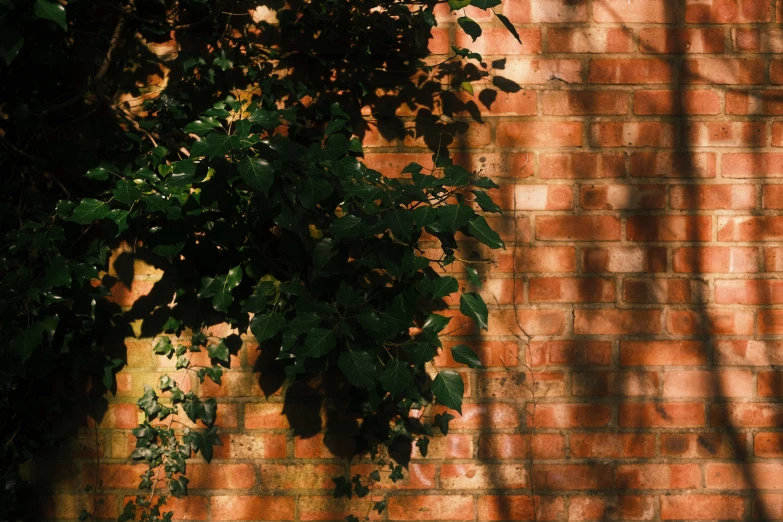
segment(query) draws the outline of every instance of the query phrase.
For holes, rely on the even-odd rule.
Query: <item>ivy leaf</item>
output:
[[[230,360],[230,353],[228,348],[222,340],[219,344],[215,345],[211,345],[207,347],[208,356],[212,359],[217,359],[224,362],[228,363]]]
[[[8,67],[23,47],[25,40],[18,32],[14,31],[6,26],[0,32],[5,34],[0,34],[0,57],[2,57]]]
[[[342,476],[331,479],[335,485],[335,489],[333,494],[333,498],[338,498],[346,496],[350,499],[352,496],[352,486],[350,482],[343,477]]]
[[[455,361],[466,365],[471,368],[478,369],[484,368],[477,354],[472,349],[465,345],[458,345],[451,348],[452,357]]]
[[[432,390],[438,402],[449,408],[453,409],[461,414],[462,399],[464,392],[464,385],[461,375],[452,370],[443,370],[438,373],[433,382],[432,386]]]
[[[306,313],[301,313],[298,315],[287,324],[285,328],[285,333],[289,335],[297,336],[308,332],[319,325],[322,319],[317,315],[313,313],[308,312]]]
[[[160,405],[157,400],[157,396],[153,389],[148,385],[144,384],[144,395],[136,402],[139,407],[145,414],[148,420],[152,420],[156,418],[161,409]]]
[[[300,350],[300,355],[307,357],[320,357],[327,354],[335,347],[336,343],[335,336],[333,331],[321,328],[315,328],[308,332],[304,342],[304,349]]]
[[[498,233],[491,229],[483,216],[474,216],[468,224],[468,232],[478,240],[494,249],[499,248],[505,248],[505,245]]]
[[[106,202],[91,198],[84,198],[74,210],[70,220],[79,224],[85,225],[90,224],[94,221],[107,217],[109,210],[109,204]]]
[[[444,435],[448,435],[449,429],[449,424],[455,417],[447,412],[440,414],[436,414],[434,418],[434,423],[441,431]]]
[[[67,31],[67,24],[65,8],[61,5],[50,0],[36,0],[34,11],[35,15],[39,18],[46,19],[54,22],[65,31]]]
[[[457,165],[452,165],[447,167],[444,171],[445,176],[444,181],[445,184],[451,186],[465,186],[469,184],[471,176],[471,173],[461,166]],[[470,92],[472,93],[472,88]]]
[[[507,17],[501,14],[495,13],[495,15],[520,44],[522,43],[520,36],[513,24],[509,21]]]
[[[470,207],[463,205],[447,205],[437,208],[438,220],[449,232],[455,232],[461,227],[467,225],[469,220],[475,213]]]
[[[419,228],[423,228],[435,222],[437,218],[436,208],[429,205],[424,205],[413,210],[413,216],[416,224]]]
[[[410,211],[402,209],[397,209],[384,216],[383,222],[396,237],[406,242],[410,238],[414,220],[413,216]]]
[[[464,315],[473,319],[481,329],[488,330],[488,311],[486,305],[480,295],[476,293],[466,293],[461,295],[460,300],[460,312]]]
[[[474,95],[474,90],[472,85],[469,81],[465,81],[461,83],[461,89],[463,90],[472,96]]]
[[[466,34],[468,34],[472,39],[474,41],[482,34],[482,30],[479,24],[478,24],[469,17],[465,16],[458,18],[457,22]]]
[[[452,11],[461,9],[471,4],[471,0],[448,0],[448,2],[449,6]]]
[[[450,276],[444,276],[434,280],[432,283],[433,287],[432,294],[432,299],[439,299],[458,291],[459,289],[458,281],[454,278]]]
[[[489,212],[497,213],[501,213],[501,209],[492,199],[486,192],[477,190],[471,191],[475,196],[475,200],[482,210]]]
[[[375,364],[375,357],[368,352],[357,350],[348,350],[340,355],[338,362],[338,366],[350,383],[357,387],[366,388],[372,388],[375,383],[374,377],[376,369]]]
[[[111,173],[111,171],[106,168],[102,167],[97,167],[87,171],[87,173],[82,176],[88,179],[100,180],[104,180],[108,179],[108,178]]]
[[[234,143],[234,136],[216,132],[208,135],[205,141],[204,153],[211,159],[225,156],[231,149]]]
[[[330,229],[335,238],[348,238],[361,236],[365,230],[364,222],[358,217],[350,214],[347,214],[331,223]]]
[[[418,447],[422,457],[426,457],[428,453],[428,448],[430,440],[426,437],[421,437],[416,440],[416,446]]]
[[[43,327],[39,324],[34,324],[13,338],[11,345],[14,351],[19,354],[20,358],[23,363],[28,360],[37,347],[40,346],[43,340]]]
[[[393,396],[406,389],[413,384],[413,379],[407,364],[395,358],[388,363],[386,368],[379,379],[382,387]]]
[[[501,0],[471,0],[471,5],[480,9],[486,10],[497,6],[501,4]]]
[[[215,279],[216,291],[212,301],[216,310],[223,312],[227,312],[229,307],[233,302],[232,290],[236,288],[240,283],[242,278],[242,271],[241,267],[235,267],[228,271],[227,275]]]
[[[479,288],[483,288],[478,272],[475,268],[466,265],[466,271],[469,282]]]
[[[255,315],[250,323],[250,328],[252,333],[258,342],[263,342],[275,336],[282,328],[285,322],[281,314],[275,312],[271,312],[266,314]]]
[[[142,195],[141,190],[139,190],[134,182],[130,180],[122,180],[117,183],[116,187],[112,192],[115,199],[127,205],[130,205],[139,199]]]
[[[240,163],[238,169],[243,179],[251,188],[263,191],[267,196],[274,181],[274,170],[271,165],[267,161],[260,158],[244,158]]]
[[[204,118],[195,120],[183,128],[185,132],[202,136],[221,126],[219,122],[213,118],[205,117]]]
[[[425,330],[430,330],[436,333],[440,332],[447,326],[450,321],[451,317],[445,317],[438,314],[433,313],[428,316],[424,323],[422,327]]]

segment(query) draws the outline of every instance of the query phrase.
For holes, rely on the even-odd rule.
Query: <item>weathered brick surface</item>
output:
[[[525,42],[519,46],[497,22],[488,21],[478,45],[488,64],[505,58],[504,68],[491,71],[520,85],[520,90],[499,93],[488,106],[478,92],[495,88],[490,80],[475,85],[475,102],[482,121],[454,140],[457,161],[497,179],[503,188],[494,194],[505,214],[491,219],[509,244],[490,269],[482,265],[491,329],[480,337],[473,326],[460,330],[461,338],[447,339],[435,364],[464,372],[466,384],[464,415],[453,422],[451,435],[434,437],[426,459],[416,449],[405,480],[373,493],[389,500],[388,512],[371,519],[434,521],[627,521],[783,519],[783,377],[778,370],[783,364],[783,148],[783,60],[783,0],[505,0],[502,8]],[[257,345],[247,342],[220,386],[191,384],[200,394],[218,398],[224,444],[209,467],[198,458],[191,466],[191,498],[173,504],[181,520],[327,521],[370,512],[369,499],[332,500],[331,476],[370,470],[361,458],[348,463],[357,426],[349,416],[327,424],[328,412],[305,402],[285,405],[281,390],[259,382]],[[115,517],[136,486],[139,470],[128,461],[137,415],[133,404],[144,382],[153,383],[172,363],[152,356],[146,340],[128,341],[128,366],[118,375],[118,392],[97,427],[100,469],[96,477],[93,420],[72,446],[72,458],[64,464],[44,463],[35,470],[49,493],[47,515],[72,520],[90,499],[83,486],[102,479],[100,516]],[[413,160],[426,165],[430,158],[422,137],[415,135],[415,110],[407,106],[399,113],[411,135],[389,141],[369,127],[366,163],[392,176]],[[442,3],[432,50],[441,54],[467,42]],[[131,287],[115,287],[115,301],[124,306],[150,292],[158,273],[141,271]],[[488,369],[468,371],[453,361],[447,348],[463,342],[474,345]],[[298,437],[292,410],[306,411],[330,431]],[[469,15],[490,21],[480,10],[468,8]]]

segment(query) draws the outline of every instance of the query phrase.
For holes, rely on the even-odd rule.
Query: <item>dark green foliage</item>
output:
[[[198,453],[209,462],[220,439],[214,424],[217,404],[182,389],[182,376],[189,373],[218,383],[242,339],[207,337],[207,328],[220,322],[252,335],[275,355],[290,381],[321,373],[333,374],[352,387],[353,404],[364,414],[365,446],[371,455],[398,438],[414,442],[425,457],[433,427],[410,422],[409,411],[437,402],[461,412],[463,381],[455,370],[438,371],[430,365],[450,318],[431,312],[445,306],[441,299],[461,291],[457,280],[443,273],[455,261],[458,241],[475,240],[495,249],[505,246],[481,214],[500,210],[486,191],[496,187],[491,180],[451,162],[447,147],[466,124],[434,120],[428,108],[438,104],[470,112],[470,104],[456,105],[452,90],[474,91],[472,83],[487,76],[479,55],[463,48],[439,66],[426,65],[427,39],[435,23],[434,3],[327,0],[280,8],[275,26],[225,14],[248,9],[241,1],[167,0],[106,3],[0,0],[0,108],[9,118],[0,121],[0,152],[10,180],[0,200],[0,305],[2,368],[2,480],[18,484],[17,469],[40,448],[62,437],[56,419],[75,400],[84,400],[100,415],[101,398],[125,362],[120,339],[131,335],[130,322],[143,318],[142,334],[156,338],[152,352],[174,360],[179,374],[164,377],[137,402],[146,419],[133,431],[138,443],[132,458],[149,465],[138,486],[146,492],[128,505],[119,520],[172,520],[164,510],[165,495],[187,495],[186,460]],[[402,173],[375,171],[363,163],[364,107],[379,121],[393,121],[395,109],[395,105],[420,103],[416,131],[434,151],[430,165],[411,164]],[[106,299],[115,280],[105,275],[109,252],[122,242],[134,247],[125,256],[142,259],[165,272],[151,313],[138,305],[124,311]],[[113,102],[123,93],[138,95],[138,76],[168,68],[167,87],[134,112]],[[335,496],[365,496],[381,477],[376,471],[368,477],[335,478]],[[461,294],[460,310],[486,330],[489,313],[479,294]],[[142,43],[167,39],[188,43],[174,58],[156,59]],[[460,345],[451,350],[455,360],[475,369],[482,365],[473,351]],[[498,0],[449,0],[450,8],[494,8]],[[1,517],[16,517],[13,487],[0,504]],[[376,459],[393,482],[403,478],[401,465]],[[457,22],[475,41],[482,28],[465,15]],[[204,350],[212,361],[208,367],[192,367],[191,355]],[[443,412],[433,422],[445,435],[451,415]],[[477,271],[468,266],[469,281],[478,283]],[[401,139],[400,126],[387,131]],[[48,74],[44,82],[30,71]]]

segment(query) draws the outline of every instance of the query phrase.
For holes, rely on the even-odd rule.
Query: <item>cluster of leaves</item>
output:
[[[126,336],[130,322],[143,319],[142,335],[160,336],[153,352],[176,360],[176,375],[165,376],[138,401],[146,419],[137,428],[135,458],[149,466],[138,484],[145,493],[127,505],[121,519],[169,520],[164,497],[187,494],[186,460],[195,452],[209,460],[219,440],[214,424],[216,403],[184,389],[176,377],[191,375],[220,384],[222,369],[242,344],[241,334],[248,332],[280,363],[289,381],[322,372],[339,375],[351,388],[370,454],[394,481],[402,478],[402,466],[380,455],[378,448],[401,438],[414,442],[425,457],[434,425],[447,434],[450,414],[437,415],[432,424],[413,420],[412,412],[436,401],[460,413],[464,386],[460,373],[431,366],[451,317],[438,313],[447,298],[459,295],[459,310],[486,330],[489,312],[479,293],[461,292],[458,281],[447,274],[454,263],[464,263],[471,283],[478,284],[478,273],[456,253],[463,240],[503,249],[504,243],[483,216],[500,210],[486,191],[497,187],[490,179],[453,163],[446,147],[466,124],[433,115],[436,103],[444,113],[455,107],[454,89],[473,93],[472,81],[485,77],[481,55],[460,47],[442,64],[427,63],[427,39],[436,22],[436,2],[367,0],[294,2],[276,11],[277,25],[221,14],[254,11],[240,1],[181,0],[120,2],[119,6],[70,2],[66,9],[50,0],[37,0],[33,8],[19,0],[0,0],[0,32],[12,22],[49,23],[52,34],[39,41],[21,41],[10,30],[0,38],[0,51],[14,79],[43,55],[66,60],[78,49],[109,41],[104,57],[91,60],[101,66],[86,83],[70,69],[50,85],[70,84],[78,95],[35,111],[44,93],[8,83],[6,95],[27,100],[13,106],[11,121],[22,123],[0,135],[22,181],[4,206],[1,301],[5,337],[0,348],[17,362],[2,376],[9,419],[22,407],[15,390],[40,397],[40,381],[65,372],[75,379],[96,373],[95,395],[112,386],[112,375],[123,362],[106,351],[103,339],[110,330]],[[363,108],[370,107],[381,131],[399,138],[408,130],[392,115],[403,104],[420,107],[415,131],[434,151],[431,165],[410,164],[403,172],[377,172],[362,162]],[[132,255],[164,270],[159,290],[122,315],[105,300],[108,290],[96,281],[107,265],[107,253],[122,240],[134,246]],[[172,34],[189,44],[172,65],[166,63],[168,89],[146,100],[138,115],[112,102],[150,63],[130,63],[133,52],[119,47],[170,38]],[[32,156],[30,145],[47,143],[49,120],[59,113],[71,128],[77,143],[102,142],[89,154],[76,154],[62,138],[49,159]],[[475,39],[482,28],[461,11],[468,6],[494,10],[500,0],[448,0],[461,29]],[[335,479],[335,494],[365,496],[380,475]],[[70,175],[93,156],[103,160],[78,182],[60,183],[54,174]],[[42,435],[29,433],[6,470],[31,456]],[[469,346],[452,347],[453,359],[475,369],[482,365]],[[33,183],[48,195],[32,208],[20,196]],[[226,323],[237,333],[221,338],[206,337],[210,326]],[[206,350],[210,365],[192,366],[192,354]],[[94,31],[76,31],[94,19],[111,20]],[[15,439],[13,424],[3,425],[3,441]],[[101,134],[110,121],[120,132]],[[68,37],[65,47],[55,45],[62,32]],[[19,424],[26,430],[35,424],[25,417]],[[507,18],[496,16],[518,38]],[[50,199],[65,194],[55,208]]]

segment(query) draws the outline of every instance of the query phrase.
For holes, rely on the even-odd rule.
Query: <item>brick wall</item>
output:
[[[516,93],[500,93],[489,109],[476,99],[483,121],[455,139],[459,159],[498,180],[504,217],[492,220],[509,244],[482,273],[486,279],[484,295],[492,307],[489,334],[478,337],[468,326],[458,332],[477,348],[489,369],[465,372],[467,403],[448,437],[434,439],[426,460],[415,455],[403,482],[373,494],[389,496],[388,520],[718,520],[783,519],[783,378],[777,370],[783,362],[783,215],[783,120],[783,57],[783,1],[767,0],[506,0],[503,10],[524,39],[520,46],[499,27],[488,26],[475,48],[494,60],[505,58],[504,69],[492,71],[522,86]],[[278,388],[252,371],[268,363],[250,341],[236,357],[222,387],[201,385],[202,396],[217,395],[224,443],[209,467],[196,459],[190,470],[191,497],[173,504],[180,520],[342,520],[347,513],[366,514],[369,500],[332,500],[332,476],[365,471],[366,465],[339,457],[350,452],[350,438],[340,431],[351,423],[328,405],[320,408],[331,429],[319,435],[319,406],[313,402],[284,401]],[[135,492],[139,470],[128,463],[137,416],[134,404],[145,382],[153,384],[170,363],[153,357],[147,341],[128,341],[128,368],[118,376],[118,392],[96,430],[85,429],[73,444],[73,460],[45,464],[41,477],[51,490],[50,515],[73,519],[91,499],[82,486],[96,483],[95,456],[100,456],[101,516],[116,516],[124,499]],[[367,163],[388,172],[412,161],[429,162],[420,139],[393,140],[369,132]],[[445,11],[431,41],[434,52],[448,53],[450,43],[466,44]],[[134,289],[117,297],[127,304],[148,290],[157,275],[138,266]],[[440,367],[457,366],[444,354],[438,361]]]

